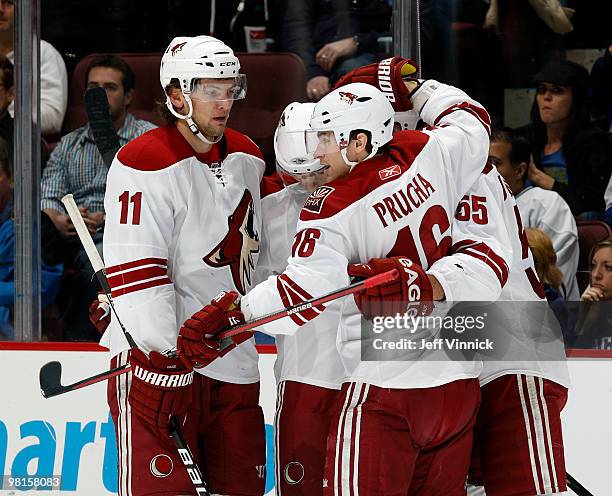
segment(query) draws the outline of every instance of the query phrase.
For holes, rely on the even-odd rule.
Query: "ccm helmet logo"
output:
[[[237,63],[233,61],[228,61],[230,62],[223,62],[219,63],[219,66],[233,66],[237,65]]]
[[[405,273],[408,274],[407,287],[408,285],[408,297],[410,302],[416,301],[420,300],[421,296],[420,291],[420,286],[417,284],[413,284],[418,278],[418,273],[412,270],[413,262],[406,258],[402,258],[398,260],[402,266]]]

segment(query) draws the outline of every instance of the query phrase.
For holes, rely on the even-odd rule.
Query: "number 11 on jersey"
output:
[[[142,198],[142,192],[136,192],[130,197],[130,191],[124,191],[119,197],[119,202],[121,203],[121,207],[120,224],[128,224],[128,219],[130,203],[132,203],[133,207],[131,223],[133,225],[139,225],[140,223],[141,206]]]

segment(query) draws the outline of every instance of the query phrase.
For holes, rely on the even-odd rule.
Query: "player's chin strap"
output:
[[[192,118],[193,111],[193,107],[191,99],[189,94],[183,93],[188,106],[189,111],[187,115],[183,115],[178,113],[174,108],[168,97],[166,100],[166,105],[170,112],[176,117],[180,119],[185,120],[189,128],[193,134],[205,143],[210,144],[214,144],[220,141],[223,136],[222,134],[217,137],[213,140],[208,139],[200,130]]]
[[[362,162],[371,158],[376,154],[378,150],[378,146],[373,146],[371,151],[369,155],[362,160],[358,162],[350,161],[347,156],[347,149],[348,147],[341,150],[341,154],[346,164],[349,166],[350,170],[352,170],[358,163]]]

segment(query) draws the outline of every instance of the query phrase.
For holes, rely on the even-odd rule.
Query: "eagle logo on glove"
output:
[[[227,233],[220,243],[202,259],[205,263],[215,268],[229,266],[234,284],[237,291],[244,295],[250,284],[255,265],[253,255],[259,252],[259,236],[255,227],[255,213],[253,200],[248,188],[244,193],[241,200],[235,210],[228,218],[228,229]]]

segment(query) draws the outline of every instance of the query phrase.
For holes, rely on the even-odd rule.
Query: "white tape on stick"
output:
[[[81,214],[75,202],[72,194],[66,194],[61,200],[64,205],[71,220],[76,229],[77,233],[95,273],[104,269],[104,264],[96,248],[84,222]]]

